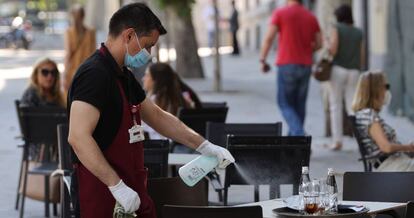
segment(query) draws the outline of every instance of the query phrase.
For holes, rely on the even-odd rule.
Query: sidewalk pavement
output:
[[[263,74],[259,72],[258,53],[245,51],[241,57],[235,57],[228,55],[222,55],[222,64],[223,92],[219,93],[213,92],[213,57],[202,58],[205,71],[206,79],[185,79],[196,91],[203,101],[226,101],[230,109],[228,114],[227,123],[272,123],[284,120],[275,102],[276,79],[275,73]],[[37,58],[44,55],[49,55],[60,63],[63,63],[63,52],[58,50],[48,51],[21,51],[17,52],[0,50],[0,121],[0,179],[0,217],[17,217],[18,213],[14,210],[14,206],[18,174],[22,151],[15,146],[22,142],[13,138],[20,133],[13,101],[20,98],[21,94],[28,84],[28,77],[31,71],[30,67]],[[329,151],[321,146],[325,143],[329,143],[329,139],[323,137],[324,131],[324,118],[319,88],[319,83],[312,79],[307,104],[307,114],[305,128],[308,134],[312,136],[312,151],[310,167],[311,178],[320,178],[326,176],[328,167],[333,167],[339,174],[348,171],[363,171],[363,164],[358,161],[359,153],[355,140],[351,138],[345,138],[343,150],[338,152]],[[384,112],[384,119],[396,129],[402,142],[406,142],[410,139],[413,126],[406,118],[393,117]],[[246,202],[253,201],[253,187],[245,188],[241,186],[230,187],[229,196],[230,203]],[[42,202],[27,200],[26,209],[26,217],[42,217],[44,213]],[[261,187],[261,200],[268,199],[268,187]],[[211,189],[210,194],[210,201],[217,201],[217,194]],[[339,190],[343,189],[341,176],[337,176]],[[291,193],[286,188],[281,196],[286,196]],[[283,132],[288,132],[285,122]]]

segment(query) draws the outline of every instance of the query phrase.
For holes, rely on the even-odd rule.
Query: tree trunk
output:
[[[178,16],[174,9],[175,8],[167,7],[166,10],[168,16],[171,20],[170,24],[172,25],[170,29],[173,36],[173,40],[176,52],[176,69],[177,73],[183,77],[188,78],[204,78],[203,68],[202,67],[200,58],[197,53],[198,49],[198,44],[196,40],[195,32],[191,16],[185,17]]]

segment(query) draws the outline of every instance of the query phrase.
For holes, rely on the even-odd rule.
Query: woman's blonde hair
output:
[[[367,108],[375,109],[374,110],[379,112],[383,105],[383,101],[382,90],[384,90],[386,85],[386,77],[384,73],[380,71],[369,71],[360,75],[355,94],[352,105],[352,108],[355,112]]]
[[[58,70],[56,62],[55,62],[49,58],[43,58],[39,60],[38,60],[34,66],[33,69],[31,76],[30,85],[35,88],[38,94],[41,98],[45,98],[46,96],[43,89],[40,87],[37,77],[38,79],[38,75],[40,72],[40,67],[46,64],[51,64],[58,71],[56,75],[54,83],[51,89],[52,102],[55,102],[60,105],[64,107],[65,105],[62,93],[61,94],[60,79],[60,74]]]

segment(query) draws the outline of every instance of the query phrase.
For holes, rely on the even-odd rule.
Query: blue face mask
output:
[[[137,69],[135,68],[139,68],[145,65],[151,60],[151,56],[147,50],[142,48],[140,44],[137,36],[135,32],[136,39],[138,43],[140,50],[138,53],[133,56],[130,55],[128,49],[128,45],[126,45],[126,49],[127,51],[125,55],[124,61],[124,65],[130,68]]]

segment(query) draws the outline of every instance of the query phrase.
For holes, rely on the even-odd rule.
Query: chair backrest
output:
[[[190,187],[184,184],[179,177],[170,177],[168,178],[152,178],[148,179],[148,193],[152,199],[155,205],[158,217],[161,218],[163,214],[161,213],[163,205],[170,204],[175,205],[198,206],[208,206],[208,179],[203,179],[193,187]]]
[[[343,189],[343,200],[358,201],[371,201],[394,202],[406,202],[414,200],[414,190],[413,186],[414,176],[414,172],[347,172],[344,174]]]
[[[361,159],[363,163],[365,172],[370,172],[372,171],[372,167],[371,165],[366,158],[368,154],[368,153],[365,147],[363,146],[362,137],[356,125],[356,120],[355,116],[349,116],[348,119],[349,120],[352,127],[353,132],[357,142],[361,157]]]
[[[254,206],[232,207],[206,207],[184,206],[170,205],[166,205],[163,209],[163,218],[195,218],[193,217],[202,218],[263,218],[261,206]]]
[[[221,108],[208,108],[192,109],[180,108],[178,111],[177,117],[188,126],[198,133],[203,136],[205,136],[206,130],[206,124],[207,122],[211,122],[224,123],[226,119],[227,115],[228,109],[227,107],[223,107]]]
[[[414,217],[414,202],[412,201],[408,202],[407,204],[405,216],[406,218],[410,218]]]
[[[18,120],[19,124],[19,128],[22,135],[22,124],[23,126],[20,113],[20,100],[15,100],[14,103],[15,103],[15,107]]]
[[[56,129],[58,124],[67,123],[67,119],[66,110],[62,108],[56,107],[19,107],[18,112],[19,118],[20,116],[23,138],[26,143],[41,144],[57,144],[57,133]]]
[[[167,177],[168,175],[168,160],[169,146],[170,144],[168,140],[145,140],[144,143],[144,166],[148,168],[149,172],[149,178]]]
[[[272,184],[292,184],[297,187],[300,179],[302,166],[309,166],[310,153],[311,137],[295,137],[261,136],[229,136],[227,146],[228,149],[236,159],[236,164],[231,164],[226,168],[225,177],[225,188],[233,184],[247,184],[251,185]]]
[[[204,108],[222,108],[227,107],[227,102],[201,102],[201,107]]]
[[[272,123],[259,123],[261,124],[255,123],[220,123],[208,122],[206,132],[206,138],[211,142],[218,145],[222,145],[222,146],[226,145],[228,135],[232,135],[241,136],[245,135],[256,136],[266,136],[264,135],[273,136],[281,136],[282,132],[282,122]]]
[[[67,124],[60,124],[57,126],[58,144],[59,164],[61,169],[66,170],[73,170],[72,161],[72,153],[70,144],[68,142],[68,135],[69,129]]]
[[[72,215],[76,215],[79,211],[78,198],[77,179],[75,179],[74,171],[72,161],[72,150],[70,145],[68,142],[68,137],[69,129],[68,124],[59,124],[57,127],[58,142],[58,146],[59,162],[60,169],[64,170],[64,174],[66,178],[61,178],[61,192],[60,196],[61,212],[61,218],[67,218],[72,217]],[[64,182],[66,180],[70,181],[70,187]]]

